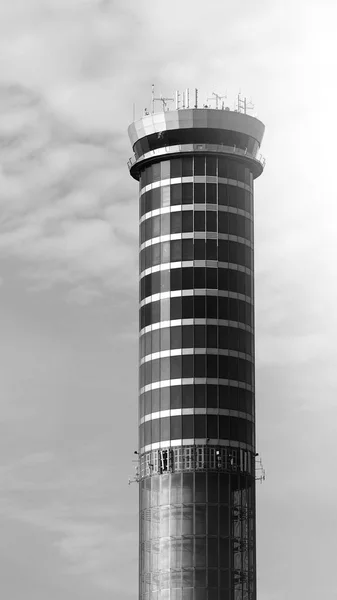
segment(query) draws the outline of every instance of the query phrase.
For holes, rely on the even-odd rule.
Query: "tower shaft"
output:
[[[264,125],[255,118],[236,112],[206,109],[184,109],[147,116],[130,126],[129,133],[135,155],[129,164],[131,175],[139,181],[140,249],[140,311],[139,438],[140,479],[139,508],[140,521],[139,600],[256,600],[254,326],[254,286],[253,183],[264,167],[256,157],[264,132]]]

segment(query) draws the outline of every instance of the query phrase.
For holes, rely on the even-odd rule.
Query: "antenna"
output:
[[[167,103],[174,100],[173,98],[164,98],[161,93],[160,97],[155,97],[154,92],[154,85],[152,85],[152,114],[154,114],[155,110],[155,101],[159,101],[162,102],[163,113],[164,112],[169,109],[168,108]]]
[[[198,90],[199,89],[195,88],[195,103],[194,108],[198,108]]]
[[[218,109],[219,107],[219,102],[223,101],[222,100],[227,98],[227,95],[225,95],[221,96],[214,92],[212,92],[212,97],[207,98],[207,101],[211,100],[211,101],[215,99],[215,108]],[[222,109],[224,109],[224,102],[222,102]],[[214,99],[213,97],[214,95]]]
[[[237,112],[244,113],[242,114],[247,114],[247,110],[253,110],[254,108],[252,101],[247,102],[247,97],[241,98],[241,91],[240,91],[237,97]]]

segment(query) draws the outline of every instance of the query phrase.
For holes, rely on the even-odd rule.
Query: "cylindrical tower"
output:
[[[140,361],[139,393],[140,581],[139,600],[256,600],[255,516],[255,409],[254,386],[254,299],[253,180],[263,172],[263,161],[257,157],[265,126],[257,119],[237,111],[187,108],[148,115],[130,125],[129,134],[134,153],[129,162],[130,173],[139,183],[140,253]]]

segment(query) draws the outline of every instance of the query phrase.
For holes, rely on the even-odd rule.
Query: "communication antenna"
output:
[[[237,112],[247,114],[248,109],[249,110],[253,110],[254,108],[252,101],[247,102],[247,97],[241,98],[241,93],[240,91],[237,97]]]
[[[194,108],[198,108],[198,90],[199,89],[195,88],[195,103]]]
[[[167,103],[174,100],[173,98],[164,98],[161,93],[160,97],[155,97],[154,86],[154,84],[152,84],[152,114],[154,114],[155,110],[155,101],[159,101],[162,102],[163,112],[164,112],[169,109]]]
[[[221,104],[221,108],[223,111],[224,107],[224,104],[223,99],[227,99],[227,95],[225,95],[221,96],[214,92],[212,92],[212,97],[207,98],[207,101],[211,100],[211,101],[215,99],[215,108],[218,109],[219,107],[219,103]]]

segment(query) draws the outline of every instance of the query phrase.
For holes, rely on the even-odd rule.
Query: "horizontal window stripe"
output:
[[[194,267],[217,268],[230,269],[240,271],[245,273],[248,275],[253,275],[253,270],[238,264],[213,260],[189,260],[187,261],[180,261],[164,263],[150,267],[142,271],[140,275],[140,279],[146,275],[160,271],[168,270],[186,267]]]
[[[162,358],[166,358],[175,356],[194,355],[209,355],[230,356],[236,358],[241,358],[250,362],[253,362],[252,356],[247,353],[244,353],[236,350],[215,348],[194,348],[181,348],[169,350],[160,351],[155,353],[149,354],[145,356],[141,359],[139,364],[142,365],[145,363]]]
[[[193,318],[188,319],[181,319],[161,321],[145,327],[141,329],[139,334],[140,336],[151,331],[167,327],[171,327],[189,325],[211,325],[233,327],[242,329],[249,332],[254,333],[254,328],[242,322],[221,319]]]
[[[252,221],[253,221],[253,216],[248,212],[241,209],[230,206],[226,206],[222,205],[205,203],[201,204],[189,204],[169,206],[156,209],[148,212],[143,215],[139,220],[139,224],[141,224],[148,219],[153,217],[176,212],[183,212],[188,211],[199,212],[206,212],[210,211],[215,212],[225,212],[237,215],[240,215]]]
[[[152,295],[145,298],[140,302],[139,306],[142,307],[147,304],[157,301],[169,298],[183,297],[188,296],[210,296],[225,297],[242,300],[251,304],[254,304],[254,300],[250,297],[240,293],[215,289],[210,289],[207,288],[203,289],[177,290]]]
[[[140,448],[140,453],[148,452],[152,450],[158,450],[162,448],[171,448],[179,446],[188,446],[190,445],[203,446],[208,444],[210,446],[217,446],[237,448],[243,450],[254,451],[254,447],[255,446],[234,440],[230,440],[199,438],[189,438],[191,439],[168,440],[162,441],[144,446]]]
[[[177,385],[208,384],[237,387],[243,389],[250,391],[254,391],[254,386],[250,384],[241,381],[217,378],[206,378],[191,377],[193,378],[174,379],[170,379],[154,382],[146,385],[139,390],[139,395],[155,389],[159,389],[167,387],[171,387]]]
[[[187,232],[185,233],[178,233],[160,236],[148,240],[142,243],[139,248],[140,253],[144,249],[155,244],[170,241],[182,240],[187,239],[200,239],[209,240],[213,239],[218,240],[231,241],[246,245],[253,250],[254,245],[251,241],[245,238],[236,235],[214,232]]]
[[[251,193],[253,193],[253,189],[250,185],[240,181],[234,179],[228,178],[220,177],[216,175],[211,176],[209,175],[203,175],[201,176],[194,175],[190,176],[185,176],[173,178],[164,179],[154,182],[150,183],[146,185],[140,189],[140,195],[142,195],[148,191],[160,187],[182,183],[219,183],[233,186],[242,188],[246,190]]]
[[[245,419],[249,421],[254,422],[252,415],[239,411],[228,409],[197,408],[180,408],[176,409],[171,409],[148,414],[141,418],[139,423],[140,425],[144,423],[152,420],[164,418],[168,417],[188,415],[203,415],[228,416]]]

